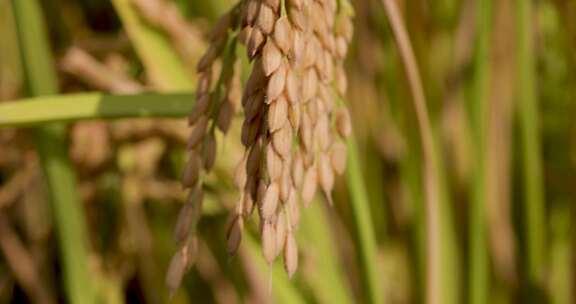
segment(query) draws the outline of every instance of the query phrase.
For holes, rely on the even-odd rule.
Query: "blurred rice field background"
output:
[[[185,195],[179,182],[185,162],[185,147],[189,129],[184,118],[194,104],[195,65],[208,46],[207,35],[219,16],[236,4],[235,0],[0,0],[0,303],[437,303],[575,303],[576,278],[574,224],[576,204],[576,0],[354,0],[354,39],[345,64],[350,85],[346,102],[351,109],[354,127],[347,174],[336,181],[333,208],[319,195],[303,215],[297,234],[300,264],[295,276],[289,280],[279,260],[270,268],[262,257],[256,225],[250,225],[236,257],[227,256],[224,222],[239,196],[232,182],[234,169],[244,150],[239,141],[241,118],[236,119],[228,137],[220,137],[217,168],[206,177],[204,213],[199,226],[200,250],[195,264],[171,299],[163,278],[176,247],[171,233]],[[420,98],[427,104],[425,130],[414,100]],[[402,32],[407,32],[415,61],[402,41]]]

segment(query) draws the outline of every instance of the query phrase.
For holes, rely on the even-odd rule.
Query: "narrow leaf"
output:
[[[131,0],[112,0],[114,6],[123,23],[128,35],[145,67],[148,76],[154,85],[162,91],[172,91],[191,90],[193,85],[184,68],[184,63],[180,59],[174,49],[165,35],[145,22],[139,14],[136,8],[131,2]]]
[[[145,94],[116,96],[97,93],[86,93],[82,94],[38,97],[0,104],[0,127],[14,127],[38,125],[51,122],[61,122],[91,119],[103,119],[133,117],[181,117],[186,115],[190,110],[193,104],[193,95],[189,93],[161,94]]]

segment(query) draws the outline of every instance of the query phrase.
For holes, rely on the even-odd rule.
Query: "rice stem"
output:
[[[369,303],[383,303],[383,295],[381,292],[381,284],[378,277],[376,239],[374,234],[369,201],[363,176],[361,170],[358,152],[358,148],[353,135],[348,141],[348,167],[346,171],[346,178],[352,201],[351,206],[356,237],[360,246],[359,250],[360,260],[365,291]]]
[[[478,24],[477,51],[475,61],[474,89],[475,89],[471,107],[473,127],[475,137],[476,149],[475,162],[476,166],[472,194],[469,211],[470,220],[469,237],[469,287],[468,302],[475,304],[486,303],[488,299],[488,258],[486,217],[487,187],[486,173],[488,152],[487,147],[489,103],[490,63],[490,42],[492,19],[492,9],[491,0],[477,1]]]
[[[427,262],[426,303],[456,303],[458,299],[458,292],[457,253],[454,244],[455,240],[451,222],[451,211],[447,196],[446,185],[443,181],[445,176],[441,164],[441,158],[440,147],[435,143],[432,124],[428,112],[425,94],[413,49],[400,12],[394,0],[382,0],[387,17],[394,36],[407,78],[416,114],[422,149],[424,163],[423,173],[424,179],[425,207],[427,231]]]
[[[535,72],[536,59],[534,53],[534,47],[532,27],[532,2],[528,0],[518,0],[516,10],[518,45],[518,96],[519,100],[518,109],[522,147],[521,151],[523,159],[524,207],[524,226],[527,245],[527,254],[526,267],[531,284],[536,285],[541,284],[544,268],[544,255],[546,228],[545,220],[544,189],[542,171],[540,132],[540,121],[538,113],[538,103],[536,95]]]
[[[46,125],[35,130],[35,141],[38,149],[48,186],[49,195],[60,246],[61,257],[64,269],[64,284],[69,302],[74,304],[83,303],[95,303],[95,296],[88,272],[87,248],[88,242],[83,214],[81,208],[81,202],[76,190],[74,173],[67,157],[66,131],[63,125]],[[12,2],[18,30],[20,47],[23,53],[23,64],[30,95],[48,95],[57,93],[57,79],[53,65],[41,12],[38,2],[34,0]]]

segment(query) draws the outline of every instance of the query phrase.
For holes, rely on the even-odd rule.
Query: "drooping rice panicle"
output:
[[[263,255],[270,265],[278,255],[283,255],[285,269],[290,277],[297,270],[298,250],[294,233],[299,224],[300,201],[307,207],[320,189],[331,205],[335,174],[342,174],[346,165],[346,146],[343,142],[351,133],[350,115],[347,108],[336,101],[337,95],[344,96],[347,84],[343,63],[352,35],[352,14],[346,0],[243,0],[235,8],[220,19],[210,36],[211,45],[198,65],[197,102],[189,117],[189,124],[193,127],[188,145],[189,159],[182,180],[184,187],[190,189],[190,199],[182,208],[175,234],[182,247],[173,259],[180,259],[189,239],[194,239],[201,208],[202,175],[214,166],[217,145],[214,134],[216,127],[226,134],[233,116],[242,107],[244,113],[241,135],[241,141],[245,148],[245,154],[234,175],[235,184],[240,193],[237,206],[231,211],[226,232],[228,253],[234,255],[239,247],[247,218],[257,206]],[[234,59],[236,40],[246,46],[246,54],[251,64],[250,74],[242,89],[239,78],[239,66],[230,64]],[[182,277],[173,267],[188,267],[192,258],[187,257],[184,262],[173,262],[168,277]],[[213,85],[216,60],[224,60],[217,84]],[[169,281],[170,288],[179,285]]]

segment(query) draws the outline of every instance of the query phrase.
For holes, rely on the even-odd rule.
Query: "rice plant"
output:
[[[557,0],[528,1],[456,0],[422,1],[378,0],[229,0],[198,1],[170,0],[0,0],[0,185],[0,303],[489,303],[574,303],[573,184],[576,180],[574,127],[576,3]]]

